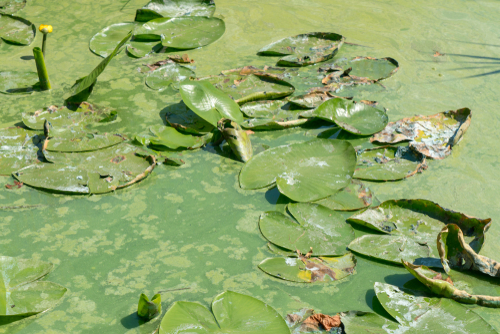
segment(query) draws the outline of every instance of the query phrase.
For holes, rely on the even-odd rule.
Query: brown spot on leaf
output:
[[[341,320],[339,315],[331,316],[319,313],[312,315],[309,317],[303,322],[302,326],[306,325],[307,327],[311,329],[316,328],[316,330],[320,329],[319,326],[323,327],[324,330],[328,331],[333,328],[342,326],[341,325]]]
[[[120,155],[115,157],[110,160],[113,163],[118,164],[127,159],[126,158],[126,157],[122,155],[120,157]]]

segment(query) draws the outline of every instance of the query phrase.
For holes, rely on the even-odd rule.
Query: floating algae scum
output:
[[[55,105],[62,108],[74,82],[90,73],[104,59],[89,49],[89,41],[107,26],[135,21],[136,10],[148,4],[144,0],[58,2],[37,0],[0,2],[0,11],[23,19],[0,16],[0,128],[31,125],[29,129],[2,130],[0,153],[0,293],[0,333],[154,333],[163,317],[158,316],[147,322],[137,315],[139,296],[143,294],[140,314],[154,316],[160,292],[162,316],[168,311],[159,333],[170,333],[187,324],[182,310],[190,310],[207,319],[206,332],[244,330],[233,325],[236,318],[252,325],[256,319],[267,324],[258,331],[288,333],[283,316],[294,333],[299,332],[305,319],[314,312],[332,315],[343,312],[342,320],[347,333],[363,333],[387,328],[387,332],[400,332],[434,323],[433,332],[493,333],[500,330],[500,310],[477,305],[495,306],[500,293],[494,260],[499,261],[498,157],[500,119],[497,114],[500,67],[500,40],[496,23],[499,4],[495,2],[451,2],[363,1],[352,4],[324,0],[275,2],[259,1],[204,1],[198,10],[218,24],[202,48],[157,54],[167,43],[187,43],[180,33],[160,41],[142,32],[143,40],[131,38],[100,75],[86,100],[93,105],[71,103],[62,113],[83,112],[93,116],[85,120],[70,117],[75,126],[52,118],[43,170],[53,162],[91,171],[85,159],[101,155],[106,172],[75,184],[62,181],[65,191],[84,188],[83,195],[56,192],[51,179],[72,174],[24,172],[15,179],[10,174],[38,160],[37,150],[44,145],[43,122],[34,112]],[[189,86],[218,88],[198,90],[216,96],[222,91],[241,103],[242,114],[227,98],[218,112],[227,111],[248,133],[254,157],[244,168],[227,143],[215,145],[210,129],[217,125],[216,113],[202,121],[180,101],[189,99],[185,80],[191,77],[202,78]],[[256,54],[264,47],[281,39],[311,32],[333,32],[346,38],[333,58],[309,67],[277,69],[283,65],[305,65],[312,59],[324,59],[319,48],[307,58],[281,53],[274,56]],[[17,94],[5,94],[23,71],[28,88],[38,81],[32,48],[43,46],[39,24],[52,24],[53,30],[47,38],[45,61],[52,89],[48,91],[17,90]],[[349,190],[341,193],[320,168],[324,163],[341,168],[339,163],[327,160],[328,145],[317,144],[335,137],[348,140],[358,149],[356,162],[353,146],[344,145],[339,158],[346,173],[363,180],[336,184]],[[368,85],[355,71],[371,76],[370,69],[390,66],[390,60],[372,65],[388,56],[398,62],[400,69],[387,79]],[[152,18],[172,29],[167,12],[149,5],[138,17],[144,22]],[[245,102],[251,94],[290,99],[288,106],[277,103]],[[14,34],[31,45],[14,45],[3,28],[15,26]],[[116,43],[101,50],[105,58],[132,28],[115,33]],[[174,59],[153,75],[148,66],[169,56]],[[228,143],[237,127],[227,122],[219,124]],[[302,173],[309,168],[286,158],[285,150],[310,164],[311,175]],[[11,299],[36,290],[43,303],[34,297],[10,304]],[[457,133],[465,133],[450,152],[439,143],[457,140]],[[376,122],[366,112],[351,118],[354,109],[381,113]],[[413,124],[415,115],[432,116],[450,110],[444,122],[440,114]],[[353,96],[357,104],[331,99],[332,95]],[[134,174],[123,174],[116,166],[129,162]],[[369,140],[375,132],[386,147]],[[394,139],[403,134],[410,148]],[[320,35],[340,44],[336,35]],[[447,265],[446,273],[441,267],[440,253]],[[19,134],[29,141],[11,141]],[[137,138],[136,147],[123,142]],[[305,96],[312,87],[324,88]],[[302,122],[304,116],[322,119]],[[320,137],[307,148],[304,142]],[[196,24],[208,24],[205,19],[196,19]],[[365,135],[353,140],[352,132]],[[308,188],[311,183],[322,195]],[[292,203],[280,192],[300,203]],[[441,248],[435,243],[439,233]],[[223,318],[228,311],[234,318]]]

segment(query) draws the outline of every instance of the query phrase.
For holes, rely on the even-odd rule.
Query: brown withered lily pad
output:
[[[421,115],[402,119],[396,122],[389,123],[384,130],[374,135],[370,140],[371,142],[386,143],[392,144],[404,141],[410,141],[409,146],[413,149],[432,159],[443,159],[450,155],[453,147],[459,142],[469,127],[471,120],[471,110],[467,108],[462,109],[447,111],[428,116]]]
[[[297,312],[291,314],[287,314],[285,319],[289,327],[292,334],[311,333],[311,332],[318,333],[330,332],[333,328],[338,328],[340,331],[341,321],[340,315],[336,315],[332,316],[320,313],[315,313],[313,309],[304,308]]]
[[[467,270],[477,271],[493,277],[500,277],[500,262],[494,260],[478,254],[465,240],[462,230],[456,224],[450,224],[442,229],[438,236],[438,249],[442,264],[446,271],[449,272],[450,268],[457,269],[462,271]]]
[[[183,54],[182,56],[180,55],[169,55],[168,54],[167,59],[155,62],[156,63],[148,64],[144,64],[150,69],[148,70],[153,71],[164,65],[171,64],[191,64],[195,61],[189,58],[188,54]]]

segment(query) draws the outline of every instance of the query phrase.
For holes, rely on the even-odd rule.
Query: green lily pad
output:
[[[0,317],[13,316],[24,316],[36,314],[44,311],[55,306],[62,297],[66,293],[67,289],[55,283],[44,281],[37,281],[46,275],[52,270],[53,264],[37,260],[30,260],[20,259],[4,256],[0,256],[0,280],[1,284],[0,305]]]
[[[386,311],[398,321],[396,323],[373,313],[351,312],[341,315],[341,320],[345,327],[346,333],[451,333],[497,333],[491,326],[479,316],[453,300],[410,295],[404,292],[395,286],[376,282],[374,287],[378,300]]]
[[[223,118],[227,118],[239,124],[243,121],[243,116],[237,103],[224,93],[216,88],[209,81],[184,81],[179,84],[179,88],[183,101],[186,105],[189,108],[199,116],[214,126],[217,126],[218,121]]]
[[[278,130],[296,127],[306,123],[309,119],[302,119],[282,120],[270,118],[253,118],[249,119],[245,119],[241,125],[246,129],[259,130]]]
[[[127,54],[135,58],[142,58],[152,53],[159,52],[163,48],[162,44],[155,41],[153,42],[147,42],[130,40],[126,47]]]
[[[97,151],[78,153],[44,152],[46,159],[52,163],[32,165],[13,173],[14,177],[20,182],[33,187],[56,192],[80,194],[87,194],[92,193],[96,194],[109,192],[132,185],[142,180],[153,170],[156,161],[150,156],[144,158],[145,154],[139,155],[140,149],[134,146],[126,144],[121,144]]]
[[[369,135],[380,131],[384,129],[388,122],[388,117],[384,110],[376,108],[361,102],[356,102],[340,98],[333,98],[322,103],[312,114],[315,117],[334,122],[343,129],[354,134],[361,135]]]
[[[350,211],[357,210],[371,206],[375,202],[377,201],[372,191],[359,180],[352,180],[350,184],[338,192],[330,196],[315,202],[332,210],[341,211]]]
[[[463,233],[459,226],[452,224],[448,224],[438,235],[437,241],[439,254],[444,268],[448,273],[452,268],[464,271],[465,270],[471,270],[480,272],[493,277],[500,277],[500,262],[494,260],[478,254],[465,240]]]
[[[191,110],[182,102],[168,106],[168,110],[165,114],[165,119],[167,124],[176,129],[180,132],[186,134],[203,135],[208,133],[214,129],[214,125],[211,124],[199,116]]]
[[[287,103],[286,101],[278,100],[265,100],[263,101],[257,101],[245,103],[241,108],[241,110],[247,117],[254,118],[268,118],[279,117],[283,116],[288,115],[288,110],[282,109]]]
[[[251,142],[249,137],[247,133],[236,123],[228,119],[223,119],[218,122],[218,129],[224,138],[231,148],[237,159],[243,162],[250,160],[253,155],[253,150]]]
[[[431,256],[435,258],[438,253],[436,249],[436,238],[443,227],[449,224],[455,224],[461,228],[467,238],[470,247],[478,252],[481,248],[484,242],[484,235],[490,225],[491,219],[480,219],[468,216],[464,214],[445,209],[433,202],[427,200],[417,199],[411,200],[404,199],[400,200],[392,200],[386,201],[376,208],[370,208],[349,218],[348,222],[359,224],[383,233],[390,234],[396,236],[405,236],[422,245],[428,245],[431,249]]]
[[[245,164],[240,173],[239,179],[240,185],[243,189],[259,189],[276,183],[280,192],[291,199],[298,202],[305,202],[314,201],[332,195],[349,184],[355,167],[355,152],[351,145],[344,141],[321,139],[316,139],[306,142],[281,146],[269,149],[254,156],[250,161]]]
[[[41,132],[29,130],[18,127],[0,129],[0,175],[8,175],[17,170],[28,165],[40,163],[43,158],[39,156],[39,150],[44,138]]]
[[[399,65],[395,59],[391,58],[380,58],[380,59],[369,57],[356,57],[352,59],[348,59],[344,58],[337,60],[331,64],[319,68],[319,72],[331,72],[323,82],[325,84],[330,84],[336,80],[330,81],[330,79],[334,79],[339,72],[344,72],[349,69],[349,76],[358,81],[364,81],[373,83],[388,78],[398,71]]]
[[[330,92],[314,91],[303,95],[294,96],[289,99],[290,103],[294,103],[293,104],[303,108],[310,109],[317,108],[326,101],[335,98],[341,98],[333,94]],[[312,113],[307,117],[312,117]]]
[[[290,332],[283,318],[273,308],[259,300],[247,295],[237,293],[230,291],[226,291],[215,297],[212,303],[212,313],[205,307],[197,303],[180,301],[175,302],[166,313],[161,322],[159,329],[159,334],[172,334],[184,332],[213,333],[282,334],[289,334]]]
[[[374,135],[371,139],[372,142],[387,143],[397,143],[403,141],[410,141],[409,146],[427,157],[434,159],[443,159],[451,154],[452,147],[458,143],[469,127],[471,120],[471,110],[467,108],[449,111],[427,116],[416,116],[402,119],[396,122],[390,122],[384,130]]]
[[[302,34],[282,39],[267,46],[259,50],[258,54],[265,56],[284,56],[277,63],[278,66],[304,66],[313,64],[331,59],[338,51],[342,45],[345,38],[339,34],[326,32],[314,32],[312,33]]]
[[[40,89],[38,84],[39,80],[38,74],[35,72],[27,72],[9,71],[4,72],[0,72],[0,93],[7,94],[29,94],[35,91],[39,91]]]
[[[0,38],[9,43],[17,45],[30,45],[33,41],[35,37],[36,33],[36,29],[33,23],[23,18],[11,15],[0,14]]]
[[[211,17],[191,16],[190,17],[168,18],[158,18],[145,23],[141,26],[137,27],[134,33],[135,40],[160,41],[161,39],[163,45],[170,48],[186,50],[198,48],[212,43],[219,39],[225,32],[225,25],[223,20]]]
[[[22,9],[26,6],[26,0],[3,0],[1,1],[0,2],[0,14],[12,14]]]
[[[92,37],[89,43],[89,47],[92,52],[104,58],[105,58],[112,54],[115,49],[126,36],[136,27],[136,23],[117,23],[106,27]]]
[[[314,256],[337,256],[347,254],[347,246],[354,238],[354,232],[351,226],[345,222],[345,219],[338,213],[318,204],[306,203],[297,203],[287,205],[288,210],[296,220],[296,221],[281,213],[276,211],[269,211],[262,214],[259,221],[260,230],[264,237],[272,243],[282,248],[293,251],[298,250],[305,254],[312,248]]]
[[[274,75],[262,72],[257,69],[249,71],[248,67],[238,69],[223,71],[221,75],[202,78],[199,80],[207,80],[217,88],[221,90],[227,94],[239,104],[241,105],[247,102],[262,100],[277,99],[285,97],[292,94],[295,90],[293,86],[287,82]]]
[[[178,89],[179,85],[179,82],[183,81],[187,79],[196,77],[195,72],[188,68],[174,63],[164,65],[155,70],[148,73],[146,80],[146,84],[149,88],[160,91],[165,89],[171,86],[171,84],[174,89]]]
[[[306,258],[305,256],[281,258],[269,258],[264,260],[259,264],[259,268],[263,271],[272,276],[289,281],[303,283],[329,283],[341,280],[346,277],[354,273],[356,264],[356,258],[350,253],[340,257],[318,257]]]
[[[299,119],[299,117],[301,110],[295,110],[287,101],[275,100],[265,101],[257,101],[245,103],[241,108],[243,113],[250,118],[245,120],[241,125],[245,128],[255,130],[275,130],[289,128],[299,126],[307,122],[307,119]]]
[[[136,136],[135,139],[142,144],[156,150],[163,151],[163,150],[188,149],[195,149],[204,146],[209,141],[208,137],[195,136],[181,133],[174,128],[169,126],[158,125],[150,127],[149,133],[141,134]]]
[[[380,147],[358,151],[357,165],[354,174],[354,178],[366,180],[379,181],[395,181],[410,177],[427,169],[425,157],[421,154],[413,151],[407,147],[382,146]]]
[[[172,18],[184,16],[197,16],[212,17],[216,8],[213,0],[152,0],[142,8],[137,10],[135,21],[142,22],[146,22],[159,17],[163,17]]]
[[[436,294],[444,297],[449,298],[461,303],[470,304],[476,304],[487,307],[500,308],[500,296],[474,295],[457,287],[462,282],[453,281],[452,277],[431,270],[425,266],[417,266],[407,262],[403,261],[402,262],[406,269],[431,291]]]
[[[431,256],[431,250],[428,245],[418,243],[410,237],[402,235],[397,236],[379,235],[369,235],[364,235],[352,241],[348,246],[349,249],[355,253],[362,254],[369,257],[383,260],[397,264],[401,264],[401,259],[414,263],[417,259],[425,259],[419,261],[423,261]],[[429,263],[430,265],[438,262],[434,261]]]

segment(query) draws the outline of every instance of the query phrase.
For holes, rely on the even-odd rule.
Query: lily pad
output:
[[[223,119],[218,122],[218,129],[224,138],[231,148],[236,157],[241,161],[246,162],[252,158],[253,154],[253,150],[251,142],[249,137],[247,133],[236,123],[228,119]]]
[[[141,58],[145,57],[150,54],[155,52],[159,52],[163,48],[162,44],[155,41],[151,42],[147,42],[131,40],[126,46],[127,54],[135,58]]]
[[[460,282],[454,282],[451,277],[434,271],[424,266],[416,266],[403,260],[402,262],[406,269],[430,290],[436,294],[444,297],[449,298],[461,303],[472,304],[476,304],[487,307],[500,308],[500,296],[473,295],[457,287],[455,283],[460,284]]]
[[[273,130],[289,128],[299,126],[307,122],[307,119],[298,119],[300,114],[301,110],[295,110],[290,104],[285,101],[277,100],[272,100],[268,101],[257,101],[245,103],[241,108],[243,113],[250,118],[245,120],[241,125],[245,128],[255,130]]]
[[[376,82],[388,78],[398,71],[399,65],[395,59],[391,58],[380,58],[380,59],[369,57],[356,57],[352,59],[348,59],[344,58],[337,60],[331,64],[319,68],[320,72],[330,73],[323,81],[324,84],[329,84],[334,77],[342,72],[349,70],[348,75],[356,81]]]
[[[267,119],[263,118],[250,118],[252,119],[247,119],[241,124],[244,128],[248,129],[257,130],[279,130],[296,127],[306,123],[309,119],[302,119],[282,120],[278,120],[270,118]]]
[[[195,136],[178,132],[174,127],[159,125],[150,127],[150,132],[136,136],[136,140],[145,146],[149,146],[153,149],[161,151],[170,149],[173,150],[182,148],[187,149],[195,149],[203,146],[210,140],[207,137]]]
[[[425,157],[421,154],[413,151],[407,147],[382,146],[381,147],[357,151],[358,156],[356,168],[354,174],[354,178],[366,180],[379,181],[395,181],[410,177],[427,169]]]
[[[354,273],[356,264],[356,258],[350,253],[340,257],[317,257],[307,258],[301,254],[299,257],[277,258],[270,258],[266,259],[259,264],[259,268],[263,271],[272,276],[289,281],[303,283],[329,283],[341,280],[346,277]]]
[[[317,91],[313,91],[306,94],[292,97],[288,100],[293,104],[303,108],[310,109],[317,108],[326,101],[335,98],[341,98],[335,95],[330,92]],[[312,114],[308,117],[312,117]]]
[[[214,126],[199,116],[191,110],[181,101],[180,103],[174,104],[168,107],[168,110],[165,114],[165,119],[167,124],[176,129],[180,132],[186,134],[203,135],[213,130]]]
[[[324,102],[314,111],[312,115],[325,120],[334,122],[345,130],[354,134],[361,135],[369,135],[380,131],[384,129],[388,122],[388,117],[384,110],[376,108],[361,102],[356,102],[340,98],[334,98]]]
[[[448,111],[429,116],[416,116],[402,119],[396,122],[390,122],[384,130],[374,135],[371,139],[372,142],[387,143],[397,143],[403,141],[410,141],[409,146],[413,149],[432,159],[443,159],[451,154],[452,147],[458,143],[469,127],[471,120],[471,110],[467,108]]]
[[[3,0],[1,1],[0,2],[0,14],[12,14],[24,8],[26,4],[26,0]]]
[[[254,118],[272,118],[276,116],[278,117],[283,114],[283,116],[287,115],[288,111],[282,108],[288,103],[286,101],[278,100],[266,100],[262,101],[257,101],[245,103],[241,108],[241,110],[247,117]]]
[[[480,250],[484,242],[484,235],[490,225],[491,219],[480,219],[472,217],[444,208],[433,202],[427,200],[417,199],[411,200],[404,199],[400,200],[392,200],[386,201],[376,208],[370,208],[349,218],[348,222],[359,224],[383,233],[390,234],[396,236],[405,236],[422,245],[427,245],[431,247],[431,256],[436,257],[437,253],[436,248],[436,237],[445,225],[451,224],[455,224],[463,230],[470,246],[476,251]]]
[[[200,304],[192,302],[176,301],[166,313],[161,322],[159,329],[159,334],[172,334],[184,332],[213,333],[240,333],[255,334],[259,333],[266,334],[289,334],[290,332],[283,318],[273,308],[259,300],[247,295],[237,293],[230,291],[226,291],[215,297],[212,303],[212,312]]]
[[[9,43],[17,45],[30,45],[33,41],[35,37],[36,33],[36,29],[33,23],[23,18],[11,15],[0,14],[0,38]]]
[[[33,164],[41,163],[44,160],[39,151],[44,138],[41,132],[29,130],[18,127],[0,129],[0,175],[9,175],[13,172],[23,167]]]
[[[0,72],[0,93],[7,94],[29,94],[35,91],[40,90],[38,83],[39,83],[39,78],[37,72],[29,72],[8,71],[4,72]]]
[[[460,227],[454,224],[448,224],[439,234],[437,240],[439,254],[444,268],[448,272],[450,271],[450,267],[459,270],[471,270],[480,272],[493,277],[500,277],[500,262],[494,260],[478,254],[464,239],[464,235]]]
[[[44,311],[55,306],[62,297],[66,293],[67,289],[58,284],[46,281],[37,281],[46,275],[52,270],[53,264],[37,260],[30,260],[20,259],[4,256],[0,256],[0,280],[1,284],[0,305],[0,317],[13,316],[26,316],[36,314]]]
[[[164,65],[157,69],[148,73],[146,80],[146,84],[149,88],[161,91],[171,86],[178,91],[179,82],[186,80],[190,78],[194,78],[196,75],[192,70],[188,68],[174,63],[175,64],[168,64]]]
[[[223,20],[211,17],[191,16],[190,17],[168,18],[158,18],[145,23],[141,26],[137,27],[134,33],[135,40],[162,41],[163,46],[176,49],[193,49],[208,45],[219,39],[225,33],[225,25]]]
[[[104,58],[108,57],[111,54],[124,38],[126,36],[136,27],[136,23],[117,23],[106,27],[92,37],[89,43],[89,47],[92,52]]]
[[[350,211],[357,210],[368,207],[377,202],[372,191],[359,180],[352,180],[350,184],[338,192],[330,196],[315,202],[332,210],[341,211]]]
[[[278,66],[304,66],[313,64],[331,59],[338,51],[342,45],[345,38],[339,34],[326,32],[314,32],[312,33],[302,34],[282,39],[267,46],[259,50],[258,54],[265,56],[284,56],[277,63]]]
[[[374,288],[378,299],[383,307],[398,323],[392,321],[373,313],[351,312],[342,315],[341,319],[347,333],[419,333],[423,332],[428,333],[496,333],[492,326],[476,314],[453,300],[410,295],[404,292],[395,286],[376,282]]]
[[[152,19],[160,17],[174,18],[184,16],[197,16],[212,17],[216,8],[213,0],[152,0],[142,8],[137,10],[135,21],[144,22],[150,21]]]
[[[223,118],[227,118],[239,124],[243,121],[243,116],[237,103],[224,93],[216,88],[209,81],[185,81],[179,84],[179,88],[183,101],[186,105],[188,107],[199,116],[214,126],[217,126],[218,121]]]
[[[221,75],[202,78],[199,80],[207,80],[217,88],[221,90],[227,94],[239,104],[241,105],[247,102],[262,100],[277,99],[285,97],[292,94],[295,90],[293,86],[287,82],[274,75],[262,72],[257,69],[250,72],[246,66],[245,68],[223,71]]]
[[[57,192],[80,194],[87,194],[92,193],[96,194],[109,192],[135,184],[145,178],[154,169],[155,163],[153,156],[142,157],[146,154],[139,155],[140,149],[134,146],[126,144],[121,144],[101,150],[81,153],[44,152],[46,159],[53,163],[31,165],[13,173],[14,178],[25,184],[37,188]]]
[[[259,221],[260,230],[264,237],[271,242],[279,247],[293,251],[298,250],[305,254],[312,248],[314,256],[337,256],[347,254],[347,246],[354,238],[354,232],[351,226],[345,222],[345,219],[338,213],[318,204],[306,203],[297,203],[287,205],[288,210],[296,220],[296,221],[281,213],[276,211],[269,211],[262,214]]]
[[[269,149],[256,155],[242,168],[239,178],[240,186],[244,189],[259,189],[276,183],[280,192],[291,199],[298,202],[305,202],[314,201],[332,195],[349,184],[354,170],[356,158],[352,145],[344,141],[321,139],[316,139],[306,142],[281,146]]]

